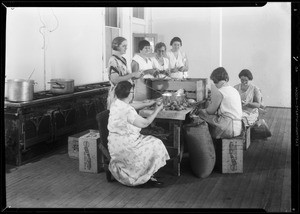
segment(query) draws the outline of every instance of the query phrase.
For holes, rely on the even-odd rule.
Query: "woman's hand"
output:
[[[138,79],[142,76],[142,73],[140,72],[133,72],[132,75],[133,78]]]
[[[151,106],[156,103],[156,101],[154,100],[148,100],[146,104],[146,108],[147,107]]]
[[[186,66],[181,66],[178,70],[182,72],[184,72],[188,70]]]
[[[162,71],[160,71],[157,69],[153,69],[152,75],[155,77],[158,77],[161,72]]]
[[[248,104],[245,100],[242,100],[242,106],[246,107]]]
[[[182,66],[178,68],[178,71],[183,72],[184,72],[184,66]]]
[[[154,76],[154,74],[160,72],[156,69],[147,69],[149,70],[144,70],[143,73],[144,75],[149,74]]]
[[[159,112],[164,108],[162,107],[164,107],[162,103],[159,105],[158,106],[158,102],[157,104],[156,102],[155,109],[154,111],[158,113]]]
[[[174,73],[178,72],[178,68],[174,67],[176,68],[174,68],[170,70],[172,72],[170,73]]]

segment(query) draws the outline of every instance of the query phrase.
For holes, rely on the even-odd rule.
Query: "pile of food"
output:
[[[186,110],[187,108],[195,106],[197,102],[193,99],[187,99],[186,97],[183,89],[180,89],[174,93],[169,93],[171,92],[164,93],[162,97],[156,99],[156,104],[159,105],[163,104],[164,106],[163,110],[168,110],[177,111]],[[156,105],[152,105],[154,106],[149,107],[149,109],[154,109]]]
[[[164,110],[174,110],[178,111],[185,110],[189,107],[192,107],[196,102],[195,100],[191,99],[183,99],[183,102],[179,102],[175,100],[170,103],[168,103],[165,107],[164,105]]]
[[[161,70],[156,70],[158,71],[154,72],[153,76],[156,78],[165,78],[170,76],[169,72],[164,70],[159,71]]]

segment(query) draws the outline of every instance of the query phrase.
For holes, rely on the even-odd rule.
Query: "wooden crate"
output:
[[[244,143],[245,139],[240,137],[235,137],[237,138],[226,139],[222,139],[222,173],[243,173],[243,157]]]
[[[70,158],[78,159],[79,157],[79,149],[78,142],[80,137],[84,135],[85,135],[91,131],[92,130],[88,130],[81,132],[68,137],[68,153]]]
[[[101,151],[99,147],[100,141],[100,135],[98,131],[96,130],[89,130],[89,133],[88,133],[84,135],[79,138],[79,171],[86,172],[94,173],[98,173],[102,171],[104,171],[104,158]]]
[[[184,89],[186,92],[187,98],[191,98],[196,100],[198,102],[203,100],[207,98],[208,91],[207,89],[208,79],[206,78],[187,78],[189,79],[181,80],[152,80],[151,88],[152,86],[152,88],[161,92],[174,92],[178,90],[179,89]],[[160,94],[152,90],[151,91],[151,96],[152,98],[156,98],[160,96]]]

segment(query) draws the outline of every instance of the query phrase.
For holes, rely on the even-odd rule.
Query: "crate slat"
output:
[[[152,88],[162,93],[165,92],[174,92],[178,90],[179,89],[184,89],[186,92],[187,98],[195,99],[198,102],[203,100],[207,98],[207,87],[208,79],[206,78],[190,78],[192,79],[180,80],[152,80]],[[154,99],[162,95],[152,90],[151,93],[151,97]]]

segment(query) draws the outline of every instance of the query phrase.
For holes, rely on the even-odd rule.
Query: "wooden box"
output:
[[[242,173],[243,171],[243,158],[244,142],[244,138],[237,137],[237,138],[226,139],[222,139],[222,173]]]
[[[104,158],[99,147],[100,139],[100,135],[98,131],[96,130],[89,130],[89,132],[79,138],[79,171],[86,172],[94,173],[98,173],[102,171],[104,171]]]
[[[186,97],[189,98],[194,99],[198,102],[203,100],[207,98],[208,90],[207,88],[208,80],[207,78],[186,78],[188,79],[180,80],[157,80],[153,79],[152,82],[152,88],[162,93],[165,92],[174,92],[178,90],[179,89],[184,89],[186,92]],[[159,93],[154,91],[155,90],[151,90],[151,96],[152,98],[156,98],[160,96],[160,94]]]
[[[70,158],[78,159],[79,157],[79,149],[78,142],[80,137],[90,132],[90,130],[86,130],[86,131],[81,132],[68,137],[68,153]]]

